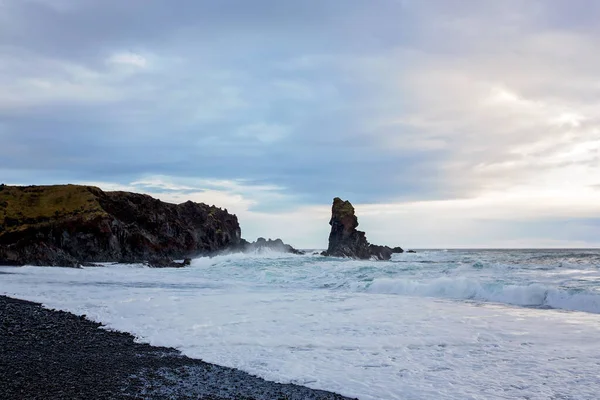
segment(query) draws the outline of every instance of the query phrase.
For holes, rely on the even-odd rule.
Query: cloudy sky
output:
[[[600,247],[600,24],[600,2],[593,0],[251,0],[0,0],[0,181],[10,184],[91,183],[108,190],[123,189],[148,193],[176,203],[190,199],[224,207],[239,216],[244,237],[280,237],[298,247],[326,247],[330,204],[335,195],[355,203],[361,225],[371,242],[409,247]]]

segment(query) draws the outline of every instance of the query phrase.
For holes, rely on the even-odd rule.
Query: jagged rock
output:
[[[298,250],[294,248],[290,245],[284,243],[281,239],[277,239],[273,240],[269,239],[267,240],[261,237],[260,237],[254,242],[248,242],[242,238],[240,245],[235,250],[246,253],[255,252],[261,252],[267,250],[285,253],[290,253],[298,255],[306,254],[302,251]]]
[[[408,250],[407,253],[416,253],[416,251],[412,250]]]
[[[39,242],[35,243],[31,243],[25,248],[18,248],[18,246],[4,246],[0,245],[0,265],[23,265],[27,264],[34,265],[42,265],[33,261],[36,260],[44,260],[45,265],[50,266],[60,266],[76,268],[80,266],[80,262],[75,258],[60,248],[48,244],[44,242]]]
[[[139,263],[159,258],[172,260],[211,254],[239,244],[241,240],[241,233],[237,217],[219,208],[189,201],[178,205],[163,202],[146,195],[124,192],[105,192],[95,187],[71,185],[15,187],[3,185],[0,189],[0,264],[20,265],[71,266],[97,262],[120,262]]]
[[[392,248],[386,246],[370,245],[366,238],[365,232],[357,230],[358,222],[354,208],[349,201],[344,201],[338,197],[333,199],[332,212],[332,216],[329,223],[331,227],[328,250],[322,253],[324,256],[346,257],[360,259],[390,260],[392,253],[400,253],[404,251],[400,247]]]
[[[371,245],[373,244],[369,245],[369,249],[371,256],[379,260],[389,260],[391,257],[392,253],[392,249],[387,246]]]
[[[189,258],[184,259],[182,262],[178,262],[174,261],[169,258],[153,258],[148,261],[147,264],[149,267],[156,268],[180,268],[191,265],[191,259]]]

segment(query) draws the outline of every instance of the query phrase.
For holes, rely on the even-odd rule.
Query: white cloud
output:
[[[567,246],[588,247],[600,246],[600,235],[594,239],[580,237],[586,227],[580,227],[572,232],[558,231],[563,228],[559,224],[553,223],[555,231],[548,231],[548,225],[537,227],[545,221],[570,220],[577,226],[577,220],[600,216],[600,192],[589,188],[585,191],[570,192],[568,188],[564,190],[557,188],[553,191],[539,191],[532,187],[525,187],[506,193],[498,192],[468,199],[422,202],[410,202],[390,204],[355,204],[361,229],[365,230],[370,242],[418,248],[431,247],[441,248],[458,247],[533,247],[540,246],[563,247]],[[522,231],[525,226],[529,231]]]
[[[417,152],[422,151],[436,151],[444,156],[430,161],[439,172],[439,184],[461,187],[464,194],[470,196],[500,189],[507,190],[525,184],[533,185],[545,180],[549,188],[577,183],[581,186],[600,173],[600,162],[597,161],[600,117],[599,84],[600,56],[596,50],[594,34],[558,31],[540,31],[532,29],[506,33],[488,29],[484,39],[474,36],[465,38],[453,31],[449,32],[445,43],[456,43],[454,35],[465,40],[457,51],[432,51],[397,48],[384,54],[355,60],[351,72],[356,76],[377,76],[373,89],[371,109],[382,110],[369,116],[365,131],[385,151]],[[476,25],[481,27],[491,22],[477,16]],[[425,28],[436,21],[426,20]]]
[[[285,188],[273,185],[254,184],[243,180],[233,180],[202,178],[186,178],[161,175],[155,175],[146,177],[127,184],[115,184],[108,182],[83,181],[78,183],[97,186],[105,190],[117,190],[147,193],[164,201],[175,203],[180,203],[190,200],[214,205],[225,208],[234,213],[244,213],[259,205],[267,203],[281,204],[292,199],[285,192]]]
[[[108,63],[129,66],[135,67],[143,69],[147,67],[148,61],[146,58],[139,54],[130,52],[126,53],[116,53],[110,56],[107,61]]]
[[[135,186],[144,187],[150,189],[154,189],[174,191],[191,190],[195,189],[191,186],[188,186],[174,183],[167,178],[163,177],[151,177],[139,180],[130,183],[131,186]]]

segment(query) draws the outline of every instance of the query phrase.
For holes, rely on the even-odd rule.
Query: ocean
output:
[[[276,382],[291,382],[363,399],[600,399],[600,250],[561,250],[422,250],[415,254],[396,254],[391,261],[364,261],[330,258],[314,255],[296,256],[277,253],[241,254],[195,259],[190,267],[179,269],[153,269],[138,265],[109,265],[79,269],[36,267],[0,267],[0,294],[43,303],[48,307],[85,315],[111,329],[133,333],[141,342],[177,348],[189,356],[225,366],[234,367]]]

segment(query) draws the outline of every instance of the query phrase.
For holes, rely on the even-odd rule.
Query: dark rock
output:
[[[189,201],[180,205],[165,203],[146,195],[124,192],[106,192],[94,187],[71,185],[54,186],[34,186],[24,187],[4,186],[0,194],[0,200],[8,205],[0,211],[0,223],[4,228],[0,233],[0,264],[16,265],[64,266],[73,267],[86,263],[103,262],[123,262],[134,263],[147,262],[154,259],[171,260],[211,254],[240,244],[241,234],[237,217],[219,208]]]
[[[150,259],[146,264],[152,268],[180,268],[191,265],[191,259],[186,259],[182,262],[176,262],[169,258],[162,258],[159,257]]]
[[[284,243],[281,239],[277,239],[273,240],[260,237],[254,242],[248,242],[242,238],[239,245],[233,250],[235,251],[247,253],[262,252],[266,250],[271,251],[301,255],[305,254],[304,252],[296,249],[290,245]]]
[[[385,246],[372,245],[366,240],[365,232],[357,230],[358,222],[354,208],[349,201],[344,201],[337,197],[333,199],[332,212],[332,216],[329,223],[331,226],[328,249],[321,255],[340,257],[346,257],[358,259],[366,259],[389,260],[392,254],[403,251],[400,247],[392,248]]]
[[[346,257],[362,259],[369,259],[371,255],[368,242],[365,236],[365,232],[357,231],[358,222],[353,205],[348,201],[344,201],[337,197],[333,200],[332,211],[332,216],[330,220],[331,230],[329,238],[329,245],[325,255],[330,256]]]
[[[35,260],[44,260],[44,265],[49,266],[60,266],[76,268],[80,266],[80,262],[74,257],[69,254],[62,249],[42,241],[27,243],[26,247],[21,248],[17,245],[7,246],[0,244],[0,265],[12,265],[19,266],[28,264],[33,265],[41,265],[40,263],[36,263]],[[2,236],[0,233],[0,241]]]
[[[85,263],[81,263],[81,267],[102,267],[103,265],[101,264],[89,262],[83,262]]]
[[[375,245],[371,244],[370,246],[369,244],[369,249],[371,256],[371,258],[375,258],[379,260],[388,260],[390,259],[393,252],[391,248],[387,246],[383,246]]]
[[[407,253],[416,253],[416,251],[412,250],[408,250]]]

